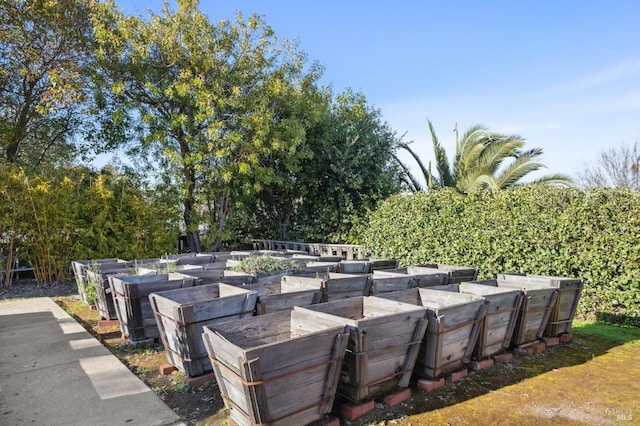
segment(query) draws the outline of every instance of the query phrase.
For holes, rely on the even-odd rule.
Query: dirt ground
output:
[[[514,356],[511,361],[469,374],[466,378],[427,394],[411,385],[412,397],[394,408],[389,408],[377,400],[375,410],[352,422],[342,419],[342,424],[352,426],[377,425],[572,425],[584,424],[597,425],[640,424],[640,341],[637,334],[627,342],[590,336],[588,325],[574,329],[574,338],[571,342],[549,347],[544,352],[526,356]],[[159,365],[167,362],[161,344],[143,348],[133,348],[121,340],[118,327],[98,328],[98,315],[72,295],[77,294],[74,283],[64,283],[51,287],[39,287],[31,282],[21,282],[8,289],[0,289],[0,300],[29,297],[51,297],[99,339],[154,391],[189,425],[204,426],[226,424],[228,417],[216,385],[210,383],[196,389],[189,387],[185,382],[185,376],[177,371],[164,377],[158,373]],[[335,405],[336,415],[341,402],[338,398]]]

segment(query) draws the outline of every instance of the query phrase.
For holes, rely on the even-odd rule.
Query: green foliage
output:
[[[146,189],[140,177],[129,173],[120,174],[107,168],[96,176],[86,174],[77,182],[84,183],[84,202],[78,205],[78,226],[77,231],[78,241],[74,248],[76,258],[89,259],[108,257],[131,259],[151,257],[158,257],[165,253],[172,251],[178,235],[175,207],[162,198],[159,193],[152,189]]]
[[[302,152],[296,162],[290,161],[287,167],[275,168],[279,179],[266,186],[254,199],[247,202],[234,218],[234,226],[243,230],[242,235],[258,238],[293,239],[308,241],[332,241],[351,242],[351,230],[378,202],[399,191],[399,170],[392,159],[399,139],[382,119],[380,111],[367,104],[366,98],[360,93],[347,90],[330,103],[326,93],[320,104],[321,109],[316,122],[307,130]]]
[[[189,392],[192,388],[188,382],[184,381],[183,382],[179,382],[176,386],[176,391],[180,393],[185,393]]]
[[[368,227],[362,229],[359,241],[379,256],[399,259],[401,264],[442,263],[474,266],[479,268],[481,278],[489,278],[498,273],[524,273],[584,278],[585,284],[579,308],[579,314],[617,322],[629,322],[640,326],[640,215],[640,192],[626,189],[598,189],[583,191],[578,189],[537,186],[525,186],[491,193],[485,191],[464,195],[448,189],[427,194],[399,195],[390,198],[370,215]]]
[[[198,228],[201,221],[208,223],[210,233],[215,236],[213,250],[219,249],[227,218],[238,204],[278,178],[274,164],[280,161],[287,170],[305,137],[307,91],[320,76],[320,69],[313,65],[305,73],[305,56],[291,44],[279,41],[262,17],[253,14],[246,19],[239,13],[234,21],[211,22],[198,9],[198,1],[177,1],[177,10],[171,10],[167,2],[161,14],[150,14],[148,19],[124,15],[111,1],[100,4],[94,18],[95,33],[100,68],[96,81],[101,88],[98,104],[103,106],[101,139],[112,145],[126,143],[133,153],[154,153],[154,160],[159,158],[159,170],[165,179],[179,188],[184,222],[192,251],[200,251]]]
[[[92,285],[90,285],[85,289],[86,293],[86,301],[90,304],[96,303],[97,299],[97,292],[96,288]]]
[[[0,240],[10,242],[1,246],[9,252],[0,254],[8,256],[16,252],[33,266],[36,278],[41,283],[52,283],[67,279],[71,260],[111,257],[129,258],[158,256],[171,250],[177,238],[176,221],[172,209],[153,197],[153,193],[145,191],[139,179],[132,175],[122,175],[106,170],[98,174],[82,167],[53,169],[41,174],[28,174],[22,169],[9,165],[0,167]]]
[[[423,174],[429,190],[447,187],[455,188],[459,193],[467,193],[480,189],[493,191],[512,187],[521,183],[526,176],[545,167],[538,159],[544,152],[539,148],[524,151],[525,140],[517,135],[505,135],[491,132],[477,124],[466,131],[460,140],[456,127],[456,149],[455,156],[451,165],[445,151],[438,139],[431,121],[428,122],[436,161],[437,175],[432,174],[431,167],[425,167],[421,160],[406,142],[399,146],[409,152],[417,162]],[[568,186],[573,182],[567,175],[553,174],[544,176],[530,183],[563,185]],[[414,192],[422,190],[417,180],[404,166],[404,180]]]
[[[28,168],[34,168],[72,158],[74,147],[72,136],[78,133],[83,124],[82,114],[90,87],[88,83],[93,55],[89,17],[91,2],[83,0],[56,0],[46,1],[0,0],[0,88],[0,148],[3,152],[2,160]]]
[[[245,258],[240,261],[240,264],[232,268],[232,270],[254,274],[261,272],[269,272],[287,270],[294,270],[299,269],[298,263],[291,259],[283,258],[277,258],[271,257],[268,253],[261,256],[250,256]]]

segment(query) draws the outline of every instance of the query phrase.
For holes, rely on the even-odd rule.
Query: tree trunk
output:
[[[222,237],[225,223],[227,218],[230,213],[230,197],[227,190],[223,190],[218,200],[219,208],[217,214],[217,221],[218,225],[217,228],[216,237],[214,243],[213,251],[220,251],[222,247]],[[216,218],[212,218],[212,223],[214,223]]]
[[[36,82],[26,76],[23,82],[23,87],[25,88],[24,101],[19,113],[13,129],[13,133],[11,139],[6,148],[6,159],[8,163],[16,163],[18,158],[19,147],[26,135],[27,128],[30,118],[30,110],[32,106],[33,98],[33,92]]]
[[[183,174],[187,185],[187,189],[184,201],[184,212],[183,217],[185,225],[189,253],[197,253],[201,252],[201,248],[199,232],[199,223],[195,220],[197,217],[195,209],[196,208],[195,195],[196,180],[195,173],[193,166],[185,165],[183,168]]]
[[[187,240],[188,248],[189,252],[193,253],[197,253],[201,252],[201,248],[199,235],[198,231],[187,231]]]

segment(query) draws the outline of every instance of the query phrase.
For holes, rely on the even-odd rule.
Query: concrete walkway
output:
[[[109,425],[184,425],[178,416],[152,391],[88,332],[54,302],[48,298],[36,298],[0,303],[0,425]]]

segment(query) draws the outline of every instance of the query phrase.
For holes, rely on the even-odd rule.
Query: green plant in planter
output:
[[[93,282],[93,277],[87,281],[87,286],[85,289],[86,299],[87,303],[92,304],[96,304],[97,297],[95,285],[96,283]],[[100,264],[93,262],[85,267],[86,270],[94,273],[100,275],[101,273]]]
[[[93,285],[89,285],[86,289],[86,295],[87,303],[91,304],[95,304],[97,299],[95,287]]]
[[[299,269],[299,264],[292,259],[278,258],[271,257],[269,253],[262,256],[250,256],[241,260],[239,265],[232,268],[232,270],[254,274],[261,272],[269,272],[289,270],[295,270]]]

